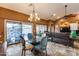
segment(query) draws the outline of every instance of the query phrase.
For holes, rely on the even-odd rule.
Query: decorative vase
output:
[[[70,34],[70,38],[75,39],[77,38],[77,35],[75,30],[72,30]]]

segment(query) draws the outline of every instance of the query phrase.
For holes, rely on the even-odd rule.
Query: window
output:
[[[21,24],[19,23],[12,23],[14,22],[10,23],[12,22],[7,22],[7,42],[9,43],[13,43],[13,41],[18,41],[22,38],[20,38],[21,32]]]
[[[6,34],[7,32],[7,40],[8,44],[13,44],[11,43],[19,42],[21,40],[20,35],[24,35],[24,38],[27,39],[27,35],[28,33],[32,33],[32,24],[30,23],[26,23],[14,22],[6,22],[7,27],[6,31],[7,30]]]
[[[43,34],[44,31],[47,31],[47,26],[45,25],[36,25],[36,33],[38,34],[40,30]]]
[[[32,24],[30,23],[26,23],[28,24],[23,23],[22,26],[22,33],[24,36],[25,40],[29,40],[27,38],[27,34],[30,33],[32,33]]]
[[[60,31],[60,29],[58,25],[56,23],[55,28],[55,32],[59,33]],[[52,27],[52,32],[54,32],[54,24]]]

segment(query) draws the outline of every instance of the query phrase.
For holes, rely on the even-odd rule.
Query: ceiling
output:
[[[35,10],[38,14],[40,18],[48,20],[49,19],[54,20],[58,17],[63,17],[65,13],[64,14],[65,10],[64,12],[65,8],[65,7],[63,6],[68,5],[67,10],[67,14],[78,13],[79,13],[79,4],[75,3],[65,4],[67,3],[35,3]],[[32,13],[32,7],[29,6],[29,3],[0,3],[0,7],[8,8],[9,9],[17,11],[22,13],[26,14],[30,15],[28,14]],[[55,17],[51,15],[56,14],[56,16]]]

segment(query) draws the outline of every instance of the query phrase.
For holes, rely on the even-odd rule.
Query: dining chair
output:
[[[40,30],[38,34],[36,35],[40,37],[42,36],[42,32]]]
[[[40,43],[40,44],[34,46],[34,50],[37,51],[41,52],[42,54],[45,50],[46,56],[47,54],[47,43],[48,37],[46,36],[47,37],[43,37]]]
[[[25,41],[23,36],[21,34],[20,39],[21,37],[22,47],[22,56],[25,55]]]
[[[28,39],[28,42],[31,43],[32,43],[33,39],[33,37],[32,33],[28,33],[27,35]]]

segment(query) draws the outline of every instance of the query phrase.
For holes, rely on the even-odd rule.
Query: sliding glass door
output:
[[[30,23],[24,23],[18,22],[14,22],[10,21],[12,22],[6,22],[6,34],[7,42],[8,44],[12,44],[18,42],[20,42],[21,38],[20,37],[22,34],[26,40],[27,39],[27,35],[28,33],[32,33],[32,24]]]
[[[27,23],[26,25],[26,23],[22,23],[22,33],[24,37],[25,40],[28,40],[27,35],[28,33],[32,33],[32,24],[31,23]]]
[[[19,41],[21,39],[20,36],[22,32],[21,25],[20,23],[12,22],[8,22],[6,23],[7,25],[7,41],[10,45],[10,43],[14,43],[15,41]]]

